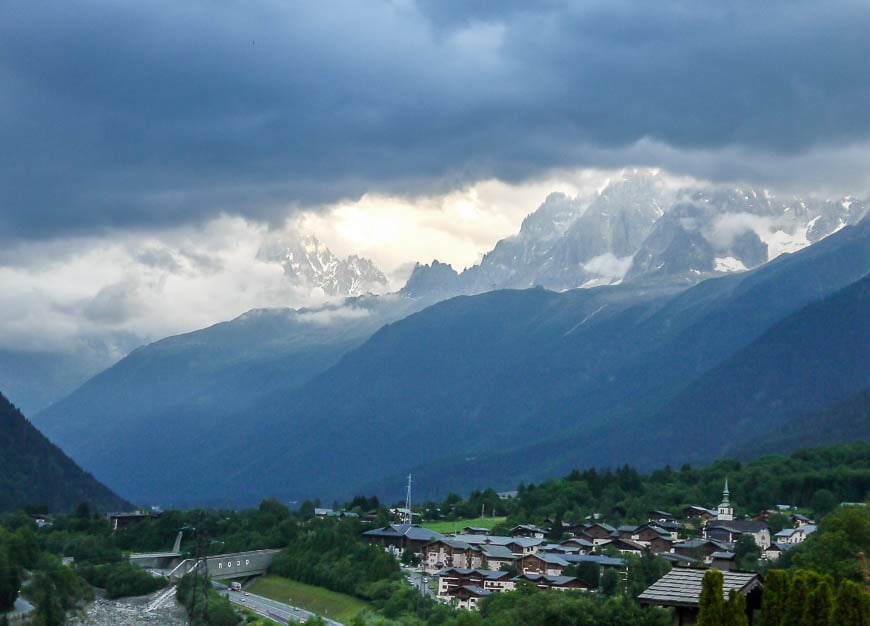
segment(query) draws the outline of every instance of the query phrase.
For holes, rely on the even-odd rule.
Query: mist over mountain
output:
[[[559,290],[652,279],[677,277],[692,282],[720,274],[754,268],[785,252],[793,252],[817,241],[848,224],[855,224],[868,212],[869,201],[847,197],[833,201],[799,197],[779,198],[764,190],[693,187],[679,187],[669,178],[658,173],[629,171],[621,178],[610,182],[592,198],[570,198],[562,194],[551,194],[535,212],[526,217],[517,236],[501,240],[479,263],[458,273],[442,264],[418,265],[404,288],[405,293],[473,294],[500,288],[528,288],[536,285]]]
[[[90,378],[109,367],[134,350],[153,341],[153,336],[147,337],[128,330],[118,330],[108,324],[93,328],[59,346],[52,346],[51,342],[28,349],[20,345],[12,349],[0,349],[0,386],[13,396],[28,413],[33,415],[69,394]],[[388,279],[370,260],[353,255],[341,260],[312,235],[301,232],[289,232],[277,239],[269,236],[257,252],[260,267],[276,264],[282,268],[289,306],[302,306],[333,299],[386,292]],[[152,251],[139,256],[159,257],[169,266],[177,265],[169,251],[163,250],[162,256]],[[220,358],[216,364],[225,363]],[[135,306],[144,306],[140,301]]]

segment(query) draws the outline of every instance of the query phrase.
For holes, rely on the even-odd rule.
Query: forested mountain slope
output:
[[[100,510],[123,510],[131,506],[85,472],[46,438],[0,393],[0,511],[20,510],[29,505],[45,505],[50,511],[68,512],[84,501]]]

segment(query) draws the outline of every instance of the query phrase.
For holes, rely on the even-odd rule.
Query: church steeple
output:
[[[726,475],[723,493],[723,499],[717,510],[717,520],[730,521],[734,519],[733,508],[730,502],[730,495],[727,476]]]

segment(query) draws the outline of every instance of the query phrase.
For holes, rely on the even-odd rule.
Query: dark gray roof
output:
[[[745,533],[750,532],[754,533],[770,527],[763,521],[739,520],[711,520],[707,525],[708,530],[719,528],[725,529],[734,532]]]
[[[701,581],[707,570],[676,568],[669,572],[639,595],[638,600],[642,603],[675,606],[697,607],[701,589]],[[729,592],[732,588],[745,595],[760,584],[760,576],[756,573],[730,572],[722,572],[724,578],[723,589],[723,598],[727,600]]]
[[[591,528],[597,526],[598,526],[609,532],[612,532],[616,530],[615,528],[605,522],[597,521],[587,525],[587,528]]]
[[[496,580],[504,577],[509,574],[506,572],[493,570],[479,569],[473,569],[455,568],[451,567],[442,570],[437,573],[438,577],[449,576],[453,573],[460,577],[469,577],[475,574],[487,579]]]
[[[456,537],[441,537],[435,539],[434,542],[440,542],[453,548],[463,550],[467,550],[472,548],[471,544],[468,543],[455,538]]]
[[[397,530],[403,535],[413,540],[419,540],[424,541],[445,538],[442,534],[429,529],[424,528],[414,525],[402,524],[400,525],[392,525],[398,527]]]
[[[503,559],[513,559],[514,556],[510,549],[505,546],[491,545],[480,545],[481,552],[488,558]]]
[[[550,545],[539,547],[538,554],[543,552],[560,554],[579,553],[583,548],[580,546],[570,546],[558,544],[552,544]]]
[[[698,559],[682,555],[675,553],[668,553],[666,552],[656,555],[668,561],[677,564],[689,564],[698,563]]]
[[[576,577],[564,576],[552,576],[544,574],[524,573],[514,578],[514,580],[522,580],[520,579],[528,580],[532,582],[536,582],[543,581],[551,585],[562,586],[576,580]]]
[[[561,558],[569,563],[593,562],[603,566],[620,566],[624,565],[623,559],[601,555],[578,555],[564,554]]]
[[[557,565],[564,566],[569,564],[562,556],[549,553],[542,553],[540,552],[536,554],[524,558],[528,558],[535,557],[541,559],[544,563]]]
[[[713,515],[716,515],[717,511],[705,508],[700,506],[694,505],[690,505],[683,509],[684,513],[687,511],[692,511],[696,513],[705,513]]]
[[[569,544],[574,543],[578,544],[580,546],[589,548],[594,547],[594,543],[582,538],[576,537],[574,538],[568,539],[560,543],[560,545],[565,545]]]
[[[476,545],[481,545],[485,544],[494,545],[508,545],[514,543],[523,547],[532,547],[541,545],[544,541],[539,538],[514,537],[494,535],[469,535],[464,534],[460,535],[455,535],[454,537],[469,544]]]
[[[711,539],[696,538],[672,545],[674,549],[693,549],[702,547],[706,545],[711,544],[721,550],[725,550],[727,546],[724,543]]]
[[[391,524],[388,526],[364,532],[363,535],[372,537],[393,538],[404,536],[411,540],[426,541],[444,538],[444,535],[437,532],[414,525],[408,524]]]

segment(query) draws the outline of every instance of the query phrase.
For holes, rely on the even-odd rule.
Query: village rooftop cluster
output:
[[[711,567],[736,574],[737,562],[734,549],[741,536],[751,537],[764,560],[774,561],[786,550],[803,541],[816,530],[814,521],[783,504],[760,512],[749,519],[736,519],[726,478],[721,502],[715,510],[693,505],[685,507],[679,516],[660,510],[650,511],[647,523],[614,527],[594,516],[580,525],[561,522],[564,541],[548,542],[553,530],[523,523],[511,529],[509,536],[492,535],[487,528],[468,526],[453,534],[443,535],[410,522],[411,516],[407,509],[394,509],[392,513],[404,516],[405,521],[365,532],[367,538],[399,556],[409,550],[420,565],[422,573],[437,579],[436,598],[464,609],[476,609],[480,599],[489,595],[515,589],[520,580],[544,589],[595,591],[577,577],[565,575],[566,570],[582,563],[596,563],[602,572],[610,567],[625,576],[625,555],[640,556],[648,552],[663,558],[681,569]],[[788,515],[792,525],[772,535],[767,520],[775,513]],[[747,574],[738,586],[749,593],[755,588],[753,574]]]

